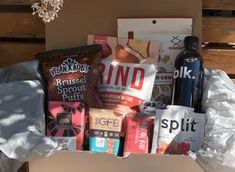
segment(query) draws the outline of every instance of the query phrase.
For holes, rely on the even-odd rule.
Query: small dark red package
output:
[[[55,101],[76,102],[81,101],[85,103],[89,107],[102,107],[102,103],[99,97],[98,90],[98,80],[100,75],[101,67],[101,55],[102,45],[88,45],[90,46],[77,47],[79,48],[61,49],[48,51],[37,54],[36,57],[40,62],[41,67],[45,78],[47,82],[48,101]]]
[[[151,148],[152,136],[154,123],[154,118],[152,117],[142,117],[137,114],[139,113],[131,113],[133,114],[128,114],[125,119],[126,135],[125,139],[124,152],[124,156],[126,156],[130,153],[150,153]]]

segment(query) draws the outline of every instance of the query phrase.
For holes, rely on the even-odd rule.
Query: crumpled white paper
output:
[[[220,70],[215,70],[211,69],[209,70],[205,70],[204,90],[203,97],[203,109],[206,113],[207,117],[207,122],[206,133],[203,147],[197,154],[197,161],[206,171],[213,172],[221,171],[226,172],[235,170],[235,86],[226,73]]]
[[[60,149],[57,142],[45,136],[45,126],[44,101],[45,94],[42,79],[38,70],[38,61],[32,61],[30,62],[23,63],[0,69],[0,166],[1,172],[16,172],[18,168],[22,165],[24,161],[27,161],[51,155],[51,154]]]

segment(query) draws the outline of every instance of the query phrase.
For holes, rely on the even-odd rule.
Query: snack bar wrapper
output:
[[[124,156],[127,156],[129,152],[130,153],[150,153],[152,140],[153,127],[154,123],[154,118],[152,117],[142,117],[137,113],[131,113],[133,114],[128,114],[126,118],[125,119],[126,135],[125,139],[124,152]]]
[[[151,153],[156,154],[187,154],[189,151],[196,152],[200,149],[203,143],[206,121],[206,115],[202,113],[195,113],[193,108],[186,107],[182,106],[169,105],[166,110],[157,110],[156,115],[154,127],[154,131],[152,147]]]
[[[114,111],[113,110],[103,109],[90,108],[89,113],[89,123],[90,131],[89,148],[91,152],[105,152],[113,154],[118,155],[120,143],[120,134],[122,125],[123,117],[122,115],[118,113],[114,113]]]

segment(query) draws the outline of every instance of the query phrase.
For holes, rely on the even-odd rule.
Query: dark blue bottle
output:
[[[197,37],[193,36],[187,36],[184,40],[184,49],[177,57],[175,63],[174,76],[174,80],[173,93],[172,100],[174,105],[180,105],[194,108],[196,112],[201,112],[201,105],[203,86],[204,75],[203,62],[202,58],[198,50],[199,39]]]

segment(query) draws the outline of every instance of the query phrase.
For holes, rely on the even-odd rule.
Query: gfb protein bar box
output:
[[[185,36],[191,35],[192,31],[192,18],[120,18],[117,20],[118,24],[118,38],[129,38],[143,40],[156,41],[160,42],[160,51],[158,61],[158,71],[155,79],[153,91],[152,95],[151,100],[157,102],[159,107],[162,108],[171,103],[171,99],[173,79],[174,62],[177,56],[183,49],[183,41]]]

